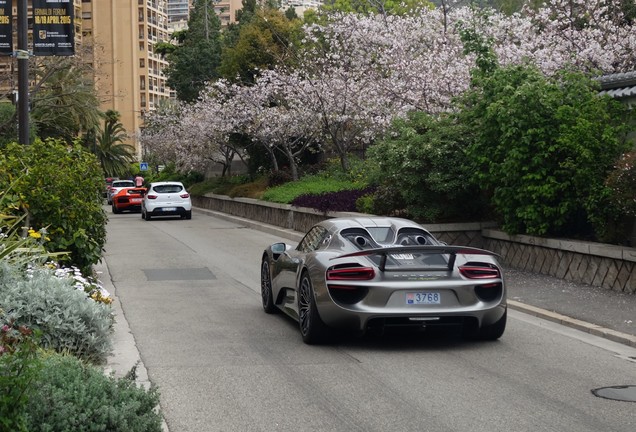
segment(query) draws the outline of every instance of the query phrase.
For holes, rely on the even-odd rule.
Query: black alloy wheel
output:
[[[262,305],[265,312],[269,314],[273,314],[278,310],[274,304],[271,280],[271,276],[268,258],[264,257],[262,261],[261,270],[261,287]]]
[[[316,306],[313,287],[311,281],[307,272],[304,272],[301,279],[298,295],[298,303],[299,325],[303,341],[308,344],[318,344],[327,342],[329,338],[329,330],[320,317]]]

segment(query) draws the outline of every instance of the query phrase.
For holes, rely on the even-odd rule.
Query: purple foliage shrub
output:
[[[356,201],[363,196],[373,194],[375,188],[368,187],[363,189],[345,190],[335,192],[331,192],[319,194],[306,194],[296,197],[290,204],[297,207],[305,207],[315,209],[325,213],[330,211],[343,212],[356,212]]]

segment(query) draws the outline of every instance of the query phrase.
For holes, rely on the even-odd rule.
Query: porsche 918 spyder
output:
[[[298,321],[303,341],[309,344],[329,342],[335,330],[349,329],[361,334],[373,330],[377,332],[408,328],[422,330],[434,326],[460,326],[464,335],[475,339],[496,340],[504,333],[507,317],[506,291],[503,273],[494,253],[480,248],[448,245],[438,240],[421,225],[406,219],[388,217],[329,218],[312,227],[295,248],[285,243],[274,243],[263,252],[261,264],[261,284],[262,306],[267,314],[282,311]]]

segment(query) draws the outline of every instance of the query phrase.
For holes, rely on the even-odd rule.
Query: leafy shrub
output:
[[[283,170],[272,170],[268,175],[268,185],[271,187],[279,186],[286,183],[291,182],[293,179],[292,175],[289,171]]]
[[[325,213],[330,211],[337,212],[353,212],[357,211],[356,202],[362,197],[373,193],[374,188],[369,188],[353,190],[345,190],[334,192],[330,192],[318,194],[305,194],[297,197],[291,202],[292,206],[313,208]]]
[[[56,354],[46,354],[42,359],[42,368],[34,381],[25,410],[29,432],[42,432],[71,431],[75,432],[94,431],[125,432],[161,432],[161,417],[158,411],[159,394],[154,385],[147,391],[126,377],[119,379],[105,375],[100,368],[86,364],[73,356]]]
[[[409,216],[406,210],[406,204],[399,190],[390,185],[383,184],[377,187],[371,197],[367,204],[369,207],[363,212],[373,214],[389,216],[396,216],[405,217]]]
[[[146,183],[164,181],[178,181],[183,183],[188,191],[191,185],[202,182],[204,179],[204,175],[198,172],[193,171],[186,173],[182,173],[178,172],[174,164],[169,164],[164,167],[163,170],[157,173],[146,172],[144,176]]]
[[[324,178],[331,178],[350,182],[358,187],[362,186],[363,187],[369,183],[369,176],[370,172],[374,167],[367,162],[354,155],[349,155],[349,168],[347,172],[344,172],[341,165],[341,160],[338,158],[327,159],[321,166],[320,176]]]
[[[260,199],[264,192],[268,188],[269,181],[267,177],[260,177],[253,181],[240,184],[236,184],[231,187],[227,193],[231,197],[243,197]]]
[[[42,141],[38,140],[27,147],[14,143],[8,145],[0,155],[0,190],[12,190],[17,201],[8,214],[19,215],[26,209],[28,213],[27,222],[35,231],[47,227],[49,240],[44,246],[48,252],[69,252],[68,258],[64,258],[65,262],[78,267],[86,274],[90,274],[91,266],[100,260],[106,235],[105,225],[107,217],[102,207],[103,178],[101,168],[95,156],[78,145],[68,145],[62,142],[53,140]]]
[[[27,431],[26,417],[24,412],[28,399],[28,391],[32,385],[34,378],[38,373],[40,364],[37,354],[37,337],[31,328],[24,326],[19,326],[5,315],[4,311],[0,309],[0,430],[23,432]]]
[[[41,268],[33,269],[27,276],[0,262],[0,306],[17,325],[23,325],[41,332],[40,344],[44,347],[60,352],[68,352],[88,361],[99,363],[104,361],[111,350],[111,336],[114,319],[111,308],[107,304],[91,300],[83,289],[77,289],[72,278],[65,277],[57,278],[52,270]]]
[[[475,87],[465,94],[462,117],[470,129],[474,140],[469,149],[470,159],[475,162],[475,180],[492,198],[492,202],[502,221],[502,228],[510,233],[525,233],[533,235],[571,236],[594,223],[597,231],[602,230],[602,222],[606,204],[604,183],[614,163],[626,149],[625,130],[627,111],[619,102],[598,95],[598,84],[582,74],[565,72],[553,77],[545,77],[536,68],[527,66],[514,66],[500,69],[475,81]]]
[[[376,168],[370,169],[372,182],[379,185],[378,193],[382,195],[375,198],[378,208],[376,213],[385,214],[403,209],[413,217],[424,222],[435,222],[479,219],[485,212],[486,205],[477,188],[470,180],[472,172],[465,153],[467,135],[460,124],[450,117],[434,117],[422,112],[413,112],[405,119],[396,120],[390,132],[385,139],[370,147],[368,151],[370,165],[374,164]],[[393,204],[401,206],[389,208]]]
[[[623,154],[615,165],[614,169],[608,177],[606,184],[610,189],[610,199],[614,206],[625,215],[630,216],[636,216],[636,150]]]

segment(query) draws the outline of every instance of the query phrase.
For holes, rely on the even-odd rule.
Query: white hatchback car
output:
[[[107,202],[110,206],[112,203],[112,199],[121,189],[129,187],[135,187],[133,180],[113,180],[111,184],[108,189],[107,196]]]
[[[192,213],[192,205],[190,195],[181,182],[169,181],[159,182],[150,183],[142,201],[141,210],[141,217],[147,221],[153,217],[162,216],[179,216],[186,219],[191,219]]]

